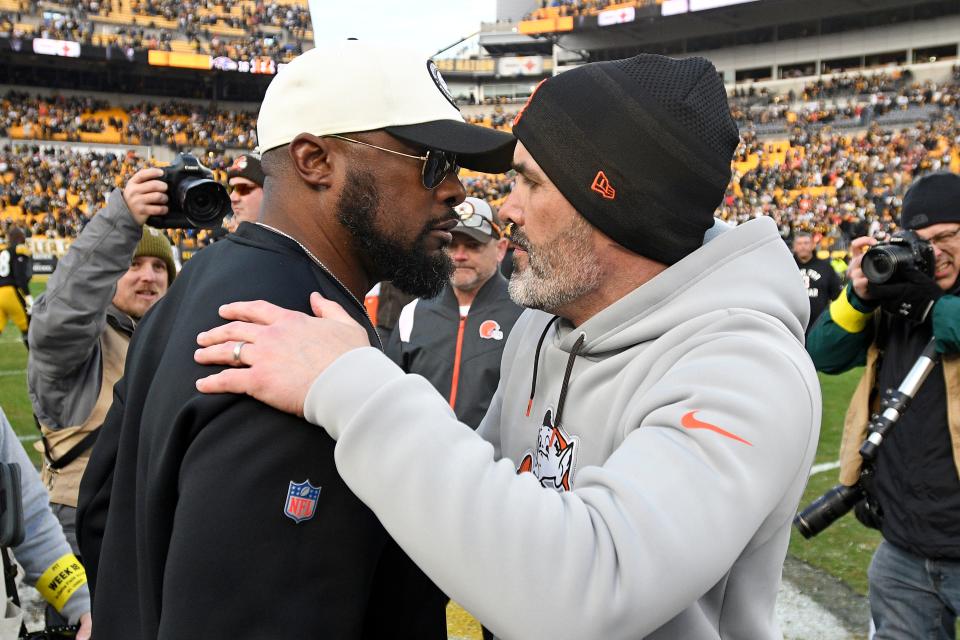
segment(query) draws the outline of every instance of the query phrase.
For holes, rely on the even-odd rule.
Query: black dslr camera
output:
[[[887,242],[879,243],[871,248],[864,254],[861,265],[864,274],[870,283],[879,284],[899,280],[903,270],[913,267],[933,278],[935,271],[935,253],[931,243],[921,238],[913,231],[904,231],[896,234]]]
[[[168,214],[161,216],[150,216],[146,223],[157,228],[214,228],[219,227],[224,217],[232,211],[229,195],[222,184],[213,179],[213,172],[205,167],[193,155],[181,153],[173,164],[163,169],[164,173],[161,179],[168,185]]]

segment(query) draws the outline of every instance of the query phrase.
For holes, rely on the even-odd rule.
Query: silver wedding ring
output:
[[[241,351],[243,347],[246,343],[246,341],[240,341],[235,344],[232,354],[233,360],[236,364],[243,364],[241,360]]]

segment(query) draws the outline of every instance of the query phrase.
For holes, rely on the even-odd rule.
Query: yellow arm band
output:
[[[73,553],[68,553],[57,560],[46,569],[37,582],[36,587],[45,600],[51,604],[59,612],[72,595],[80,588],[87,583],[85,569]]]
[[[849,333],[859,333],[864,330],[869,320],[872,316],[873,312],[864,313],[856,309],[852,304],[848,298],[848,292],[846,287],[841,293],[831,304],[829,308],[830,316],[834,323]]]

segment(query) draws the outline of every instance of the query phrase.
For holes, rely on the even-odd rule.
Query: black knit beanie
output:
[[[725,90],[716,68],[705,58],[674,59],[648,53],[623,60],[587,64],[543,81],[514,121],[513,132],[554,184],[584,218],[620,244],[634,252],[670,266],[701,246],[731,177],[731,161],[740,136],[729,110]]]
[[[254,154],[241,154],[235,159],[233,163],[227,170],[227,178],[241,177],[247,179],[261,187],[263,186],[265,178],[260,159]]]
[[[925,175],[914,182],[904,196],[901,214],[901,228],[913,230],[940,223],[951,222],[960,222],[960,175],[948,172],[939,172]]]

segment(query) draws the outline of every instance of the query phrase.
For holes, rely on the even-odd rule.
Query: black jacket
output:
[[[810,318],[806,330],[808,336],[818,318],[830,303],[836,298],[842,287],[841,278],[833,268],[829,261],[813,257],[807,263],[802,263],[795,258],[808,294],[811,310]]]
[[[201,251],[188,263],[167,295],[147,314],[131,341],[124,379],[115,387],[115,398],[82,482],[78,522],[81,550],[93,579],[95,637],[99,640],[198,638],[446,638],[443,597],[392,541],[372,513],[345,487],[334,466],[334,443],[323,430],[243,395],[200,395],[194,381],[219,369],[195,364],[196,333],[223,323],[217,307],[230,301],[264,299],[284,307],[309,313],[308,295],[314,290],[343,305],[353,317],[367,326],[374,345],[379,343],[361,306],[293,241],[247,222],[225,240]],[[285,514],[290,484],[306,481],[321,488],[311,517],[299,522]]]
[[[476,429],[485,415],[500,378],[500,367],[503,349],[507,336],[523,310],[510,299],[507,290],[507,281],[497,271],[479,290],[466,317],[461,318],[458,301],[449,283],[437,298],[417,300],[404,308],[387,344],[386,354],[407,372],[422,375],[449,401],[455,392],[453,409],[459,420]],[[455,369],[459,373],[454,381]]]
[[[942,361],[935,365],[907,409],[885,437],[877,458],[872,489],[884,514],[882,532],[885,539],[924,558],[960,560],[960,482],[954,460],[947,411],[946,386]],[[883,352],[877,375],[875,392],[898,387],[933,335],[930,322],[918,325],[884,312],[876,342]]]

